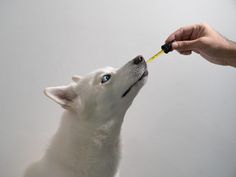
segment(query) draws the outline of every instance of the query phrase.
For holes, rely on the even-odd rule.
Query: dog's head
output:
[[[142,56],[138,56],[130,61],[121,68],[117,69],[111,67],[107,67],[88,74],[83,77],[79,76],[73,76],[72,79],[74,82],[66,86],[53,87],[49,87],[45,89],[45,94],[50,98],[61,105],[63,108],[71,110],[77,112],[79,111],[88,114],[104,115],[125,113],[131,103],[139,91],[145,83],[148,74],[146,62],[144,60]]]

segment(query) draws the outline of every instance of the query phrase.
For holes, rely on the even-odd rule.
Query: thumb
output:
[[[197,40],[192,40],[188,41],[174,41],[172,44],[172,48],[173,50],[184,51],[192,51],[197,46],[198,42]]]

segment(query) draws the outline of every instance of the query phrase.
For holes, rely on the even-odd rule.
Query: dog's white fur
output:
[[[98,70],[83,77],[75,76],[72,78],[74,82],[67,86],[51,87],[45,89],[45,94],[63,107],[65,111],[62,117],[61,124],[50,145],[42,159],[30,165],[26,171],[24,177],[113,177],[117,174],[120,152],[120,131],[125,113],[140,89],[144,84],[147,77],[142,77],[144,72],[147,72],[145,60],[138,64],[132,60],[118,70],[110,67]],[[101,83],[101,79],[105,74],[110,74],[111,78],[106,83]],[[134,85],[127,95],[122,98],[122,94],[132,85]]]

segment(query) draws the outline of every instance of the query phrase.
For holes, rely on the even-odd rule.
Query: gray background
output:
[[[202,22],[206,22],[230,39],[236,41],[236,4],[235,0],[218,1],[214,0],[123,0],[116,1],[108,0],[20,0],[0,0],[0,80],[1,84],[0,101],[0,177],[19,177],[28,164],[42,155],[50,139],[57,129],[62,109],[43,95],[43,87],[62,85],[69,83],[73,74],[85,74],[95,69],[106,66],[119,67],[140,53],[146,58],[157,52],[167,36],[181,26]],[[196,54],[186,57],[172,52],[149,65],[149,80],[128,111],[122,128],[123,144],[123,152],[121,164],[121,177],[236,177],[236,68],[219,66],[209,63]]]

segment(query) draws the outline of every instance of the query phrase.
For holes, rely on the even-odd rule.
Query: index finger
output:
[[[167,38],[165,42],[168,43],[174,41],[178,41],[187,40],[191,39],[191,37],[193,33],[193,32],[196,28],[196,25],[190,25],[192,26],[187,26],[179,28],[179,29],[174,32]]]

